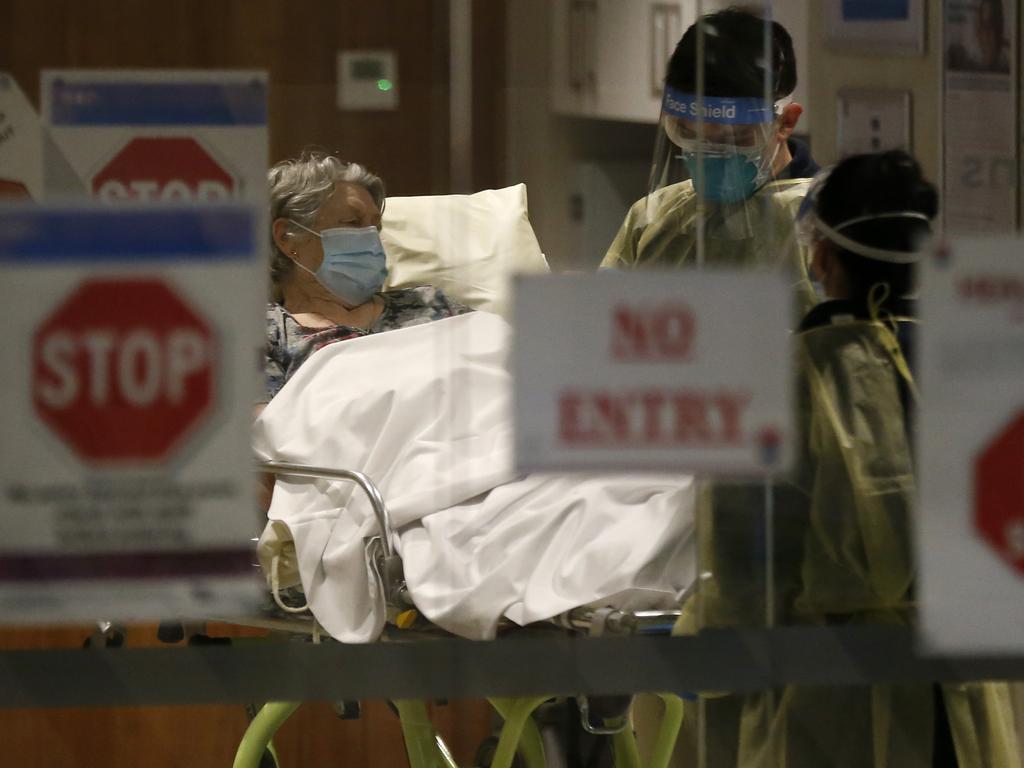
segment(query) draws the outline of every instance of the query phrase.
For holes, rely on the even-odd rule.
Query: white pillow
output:
[[[382,239],[387,255],[389,274],[385,288],[399,288],[430,285],[440,288],[451,298],[466,305],[508,316],[512,274],[548,271],[548,266],[528,219],[526,185],[519,184],[504,189],[483,191],[469,195],[396,197],[387,199],[382,224]]]

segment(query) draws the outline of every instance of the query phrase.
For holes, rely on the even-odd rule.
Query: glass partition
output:
[[[31,765],[187,765],[287,766],[318,762],[423,766],[696,766],[705,767],[1019,766],[1021,533],[1020,322],[1020,0],[757,0],[402,0],[110,5],[10,0],[0,37],[0,282],[11,310],[0,386],[10,399],[0,442],[0,733],[12,763]]]

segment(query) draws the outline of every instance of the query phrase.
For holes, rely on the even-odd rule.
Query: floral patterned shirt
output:
[[[310,328],[302,325],[281,305],[271,302],[267,307],[267,341],[265,359],[265,393],[263,402],[269,402],[313,352],[330,343],[421,324],[466,313],[471,308],[449,299],[440,289],[428,285],[414,288],[394,290],[379,294],[384,300],[385,306],[380,316],[368,330],[342,325],[320,328]]]

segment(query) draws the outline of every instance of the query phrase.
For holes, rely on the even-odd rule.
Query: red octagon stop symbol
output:
[[[137,201],[170,201],[189,202],[225,200],[233,197],[237,186],[234,177],[219,164],[197,140],[191,137],[137,137],[128,142],[90,181],[90,188],[93,195],[104,202]]]
[[[159,279],[91,279],[80,284],[40,325],[33,338],[33,396],[36,413],[79,457],[88,462],[132,461],[153,462],[166,458],[206,416],[214,399],[214,336],[206,321]]]
[[[975,463],[974,484],[975,525],[982,536],[1006,562],[1024,575],[1024,409],[982,451]]]
[[[22,181],[4,179],[0,179],[0,200],[32,200],[31,195],[26,185]]]

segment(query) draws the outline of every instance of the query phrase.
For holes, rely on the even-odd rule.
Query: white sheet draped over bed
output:
[[[391,513],[409,589],[421,614],[450,631],[469,638],[490,638],[502,615],[522,624],[545,619],[577,606],[598,603],[629,607],[669,606],[695,576],[693,529],[694,484],[688,476],[515,475],[513,468],[510,381],[506,360],[510,330],[499,317],[481,312],[330,345],[314,354],[265,409],[255,425],[255,449],[262,458],[363,471],[379,486]],[[345,642],[369,642],[379,635],[385,620],[383,597],[364,553],[364,541],[379,533],[368,501],[351,483],[279,477],[259,553],[266,572],[273,556],[291,536],[302,586],[315,617],[331,635]]]

